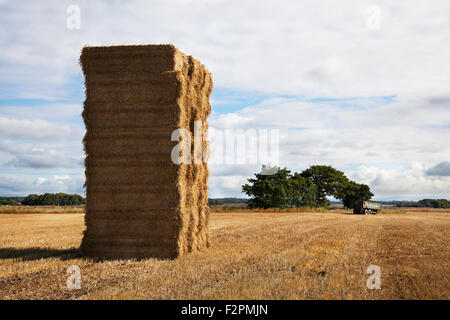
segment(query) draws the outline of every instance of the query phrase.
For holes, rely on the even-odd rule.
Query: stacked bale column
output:
[[[139,258],[150,257],[173,258],[195,250],[200,250],[209,246],[207,189],[208,169],[205,162],[195,163],[193,155],[190,163],[176,164],[171,161],[171,151],[178,141],[171,141],[171,135],[174,130],[182,128],[190,131],[193,151],[194,147],[194,123],[199,120],[202,127],[201,152],[207,149],[206,131],[207,127],[206,119],[210,113],[209,97],[212,90],[212,78],[206,68],[193,58],[185,55],[171,45],[140,46],[84,47],[80,60],[85,77],[86,95],[83,114],[87,132],[84,139],[86,175],[86,228],[81,247],[84,254],[95,257],[114,258]]]

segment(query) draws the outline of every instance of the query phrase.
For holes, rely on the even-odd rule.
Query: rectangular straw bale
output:
[[[146,45],[140,46],[88,47],[83,48],[80,60],[85,78],[86,96],[83,113],[86,130],[84,139],[86,176],[86,193],[87,197],[85,223],[86,228],[81,246],[84,255],[101,258],[142,258],[149,257],[174,258],[193,251],[205,249],[209,246],[208,223],[209,214],[207,189],[208,169],[206,163],[175,165],[171,159],[171,151],[178,142],[170,140],[172,131],[179,128],[190,130],[193,144],[194,121],[202,120],[202,151],[209,147],[206,139],[207,125],[206,120],[211,111],[209,99],[212,89],[212,78],[206,68],[191,56],[187,56],[171,45]]]

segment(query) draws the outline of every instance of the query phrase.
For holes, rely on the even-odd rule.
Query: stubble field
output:
[[[0,299],[449,299],[449,255],[450,211],[438,210],[420,211],[400,211],[370,216],[354,215],[343,211],[317,212],[212,212],[210,223],[212,246],[206,252],[190,254],[175,260],[160,260],[156,259],[95,261],[81,257],[78,249],[84,227],[83,213],[39,214],[0,214]],[[68,276],[66,269],[72,265],[79,266],[81,273],[81,289],[69,290],[66,284]],[[366,283],[369,276],[366,272],[370,265],[379,266],[381,271],[381,289],[368,290]]]

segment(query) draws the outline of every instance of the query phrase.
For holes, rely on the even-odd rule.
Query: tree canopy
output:
[[[418,201],[418,206],[421,207],[443,208],[450,208],[450,201],[445,199],[425,199]]]
[[[289,182],[290,175],[290,171],[285,168],[281,169],[279,168],[275,174],[269,175],[258,173],[255,174],[255,178],[248,179],[249,184],[242,185],[242,189],[244,193],[251,197],[247,204],[249,207],[256,208],[269,208],[271,207],[284,208],[288,207],[292,197],[290,181]],[[263,165],[262,172],[268,169]]]
[[[275,174],[271,175],[263,174],[268,171],[266,166],[263,166],[260,173],[256,173],[254,178],[248,179],[248,183],[242,186],[242,191],[249,196],[248,206],[256,208],[267,208],[274,207],[278,208],[297,207],[328,207],[330,202],[326,197],[332,197],[342,200],[345,207],[352,208],[354,201],[359,200],[369,200],[373,195],[370,191],[369,185],[359,184],[348,179],[343,172],[329,166],[314,165],[305,170],[300,173],[295,172],[292,175],[290,170],[278,168]]]
[[[337,199],[341,199],[345,192],[344,188],[350,180],[342,172],[330,166],[322,165],[314,165],[303,171],[302,171],[301,175],[306,178],[309,178],[313,181],[317,188],[317,199],[320,206],[329,206],[329,201],[326,196],[332,196]]]
[[[77,194],[72,194],[58,193],[56,194],[46,193],[42,195],[31,194],[22,201],[22,205],[28,205],[32,206],[37,205],[54,205],[58,206],[77,205],[85,204],[85,199],[81,196]]]
[[[298,173],[294,173],[290,180],[291,184],[292,200],[292,207],[315,207],[319,205],[317,194],[318,193],[317,188],[313,181],[309,178],[305,178]]]
[[[372,198],[373,194],[370,190],[369,186],[363,184],[359,184],[353,181],[347,181],[341,188],[340,195],[339,193],[338,198],[342,200],[345,207],[348,208],[354,209],[354,205],[355,201],[360,200],[364,200],[364,201],[368,200]]]
[[[0,201],[0,205],[20,205],[18,204],[20,203],[15,200],[11,199],[7,199],[1,198]]]

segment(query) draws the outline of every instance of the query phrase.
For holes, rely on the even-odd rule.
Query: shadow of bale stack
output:
[[[201,63],[190,56],[186,56],[171,45],[147,45],[139,46],[84,47],[80,59],[85,78],[86,98],[84,105],[83,117],[87,131],[84,139],[87,199],[85,220],[86,228],[81,246],[82,251],[86,256],[108,258],[143,258],[147,257],[174,258],[209,246],[208,225],[209,212],[207,190],[208,169],[206,162],[175,165],[171,159],[171,152],[178,142],[171,140],[172,131],[181,128],[188,129],[194,142],[194,121],[202,120],[202,151],[208,148],[206,136],[207,128],[206,120],[211,110],[209,99],[212,89],[212,76]]]

